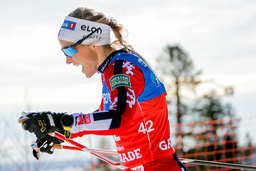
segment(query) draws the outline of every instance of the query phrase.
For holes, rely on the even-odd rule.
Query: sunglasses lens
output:
[[[62,50],[66,56],[71,57],[77,53],[77,50],[70,47],[66,48],[63,48]]]

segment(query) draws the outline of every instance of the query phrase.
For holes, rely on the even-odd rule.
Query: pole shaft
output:
[[[77,147],[83,151],[89,152],[93,155],[106,162],[113,165],[114,166],[118,168],[123,170],[126,169],[130,169],[120,163],[113,160],[90,149],[85,146],[84,146],[81,144],[77,143],[77,142],[70,139],[67,140],[63,135],[57,132],[55,132],[54,135],[56,137],[73,145]]]
[[[208,161],[199,160],[187,159],[180,158],[181,162],[184,163],[196,164],[201,165],[205,165],[219,167],[231,168],[238,169],[245,169],[256,170],[256,166],[242,165],[239,164],[225,163],[218,162]]]

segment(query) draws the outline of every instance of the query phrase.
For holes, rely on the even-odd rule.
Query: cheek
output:
[[[95,60],[94,59],[92,56],[88,55],[84,56],[86,55],[77,55],[75,56],[74,54],[73,58],[74,62],[75,62],[90,68],[93,66]]]
[[[77,53],[71,58],[75,61],[80,63],[85,59],[83,58],[87,58],[85,56],[79,53]]]
[[[95,59],[97,59],[94,53],[90,52],[92,51],[86,47],[81,48],[77,49],[78,53],[73,56],[74,60],[75,60],[81,64],[91,68],[92,67],[94,66],[97,60]]]
[[[90,55],[86,56],[86,61],[90,63],[94,63],[95,61],[95,57]]]

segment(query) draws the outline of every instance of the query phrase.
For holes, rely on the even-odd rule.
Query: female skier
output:
[[[111,18],[107,18],[104,14],[89,8],[79,7],[68,15],[65,19],[61,27],[58,35],[58,39],[65,55],[67,64],[72,64],[76,66],[82,65],[82,71],[88,79],[97,72],[101,74],[103,87],[102,92],[102,101],[99,109],[91,113],[74,113],[69,115],[61,113],[43,112],[30,113],[27,120],[22,124],[24,129],[29,131],[35,133],[38,139],[36,143],[40,147],[42,152],[53,153],[52,147],[52,143],[62,143],[56,138],[46,134],[56,131],[64,131],[64,126],[68,123],[70,130],[68,135],[72,138],[79,137],[87,134],[106,135],[113,135],[118,153],[122,164],[133,170],[137,168],[147,171],[163,170],[178,171],[187,171],[185,167],[179,160],[171,143],[166,98],[166,92],[164,86],[159,80],[147,62],[125,42],[121,33],[123,27]],[[113,32],[117,40],[112,43],[110,39],[110,32]],[[36,151],[34,155],[36,158]]]

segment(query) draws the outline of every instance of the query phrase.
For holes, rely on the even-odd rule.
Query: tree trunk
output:
[[[176,134],[176,140],[179,145],[182,146],[182,140],[183,138],[181,130],[181,126],[178,124],[181,124],[181,120],[180,105],[180,96],[179,89],[180,87],[179,82],[179,78],[177,77],[175,77],[176,93],[176,119],[177,123]],[[179,149],[175,152],[179,155],[183,155],[183,150],[181,149]]]
[[[175,77],[176,92],[176,100],[177,98],[176,105],[176,110],[177,124],[180,124],[181,123],[181,119],[180,106],[180,101],[179,86],[179,78],[177,77]]]

